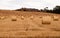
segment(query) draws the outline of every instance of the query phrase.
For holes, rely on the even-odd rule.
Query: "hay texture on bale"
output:
[[[59,19],[59,17],[57,16],[53,16],[53,20],[56,21],[60,20]]]
[[[11,19],[13,21],[17,21],[17,17],[16,16],[12,16]]]
[[[43,16],[42,19],[42,24],[51,24],[52,18],[49,16]]]

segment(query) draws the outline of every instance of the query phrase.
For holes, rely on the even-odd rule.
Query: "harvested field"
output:
[[[0,11],[0,16],[4,16],[0,19],[0,36],[1,38],[60,38],[60,14],[43,13],[43,12],[24,12],[24,11],[7,11],[7,10],[2,10]],[[57,15],[59,18],[55,17],[53,18],[52,16],[56,16]],[[42,24],[42,19],[44,23],[46,23],[46,24]],[[46,16],[50,16],[50,17],[46,17]],[[58,21],[54,21],[54,20],[58,20]],[[4,19],[4,20],[1,20],[1,19]],[[33,19],[33,20],[32,20]],[[59,19],[59,20],[58,19]],[[49,24],[48,24],[49,23]]]

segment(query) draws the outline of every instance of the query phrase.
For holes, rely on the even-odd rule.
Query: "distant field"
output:
[[[53,14],[53,13],[44,13],[44,12],[9,11],[9,10],[7,11],[7,10],[0,10],[0,37],[2,37],[2,38],[20,38],[23,37],[23,38],[60,38],[60,14]],[[47,16],[49,16],[48,18]],[[54,17],[55,16],[55,17]],[[51,18],[50,18],[51,17]],[[50,18],[50,19],[49,18]]]

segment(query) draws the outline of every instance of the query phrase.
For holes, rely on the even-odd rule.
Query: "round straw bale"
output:
[[[12,16],[11,20],[13,21],[17,21],[17,17],[16,16]]]
[[[3,20],[5,19],[5,16],[1,16],[0,19]]]
[[[42,18],[42,24],[51,24],[52,19],[51,18],[50,16],[45,16],[43,17]]]
[[[21,16],[21,19],[24,20],[24,16]]]
[[[33,20],[35,18],[33,16],[29,16],[31,17],[29,18]]]
[[[60,20],[59,19],[59,17],[57,16],[53,16],[53,20],[56,21]]]

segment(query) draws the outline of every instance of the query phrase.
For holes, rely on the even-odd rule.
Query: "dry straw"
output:
[[[21,19],[24,20],[24,16],[21,16]]]
[[[12,16],[11,19],[13,21],[17,21],[17,17],[16,16]]]
[[[0,19],[3,20],[5,19],[5,16],[0,16]]]
[[[59,17],[57,16],[52,16],[52,17],[54,21],[58,21],[59,19]]]
[[[30,19],[33,20],[35,18],[32,16],[30,16]]]
[[[42,19],[42,24],[51,24],[52,18],[49,16],[43,16]]]

